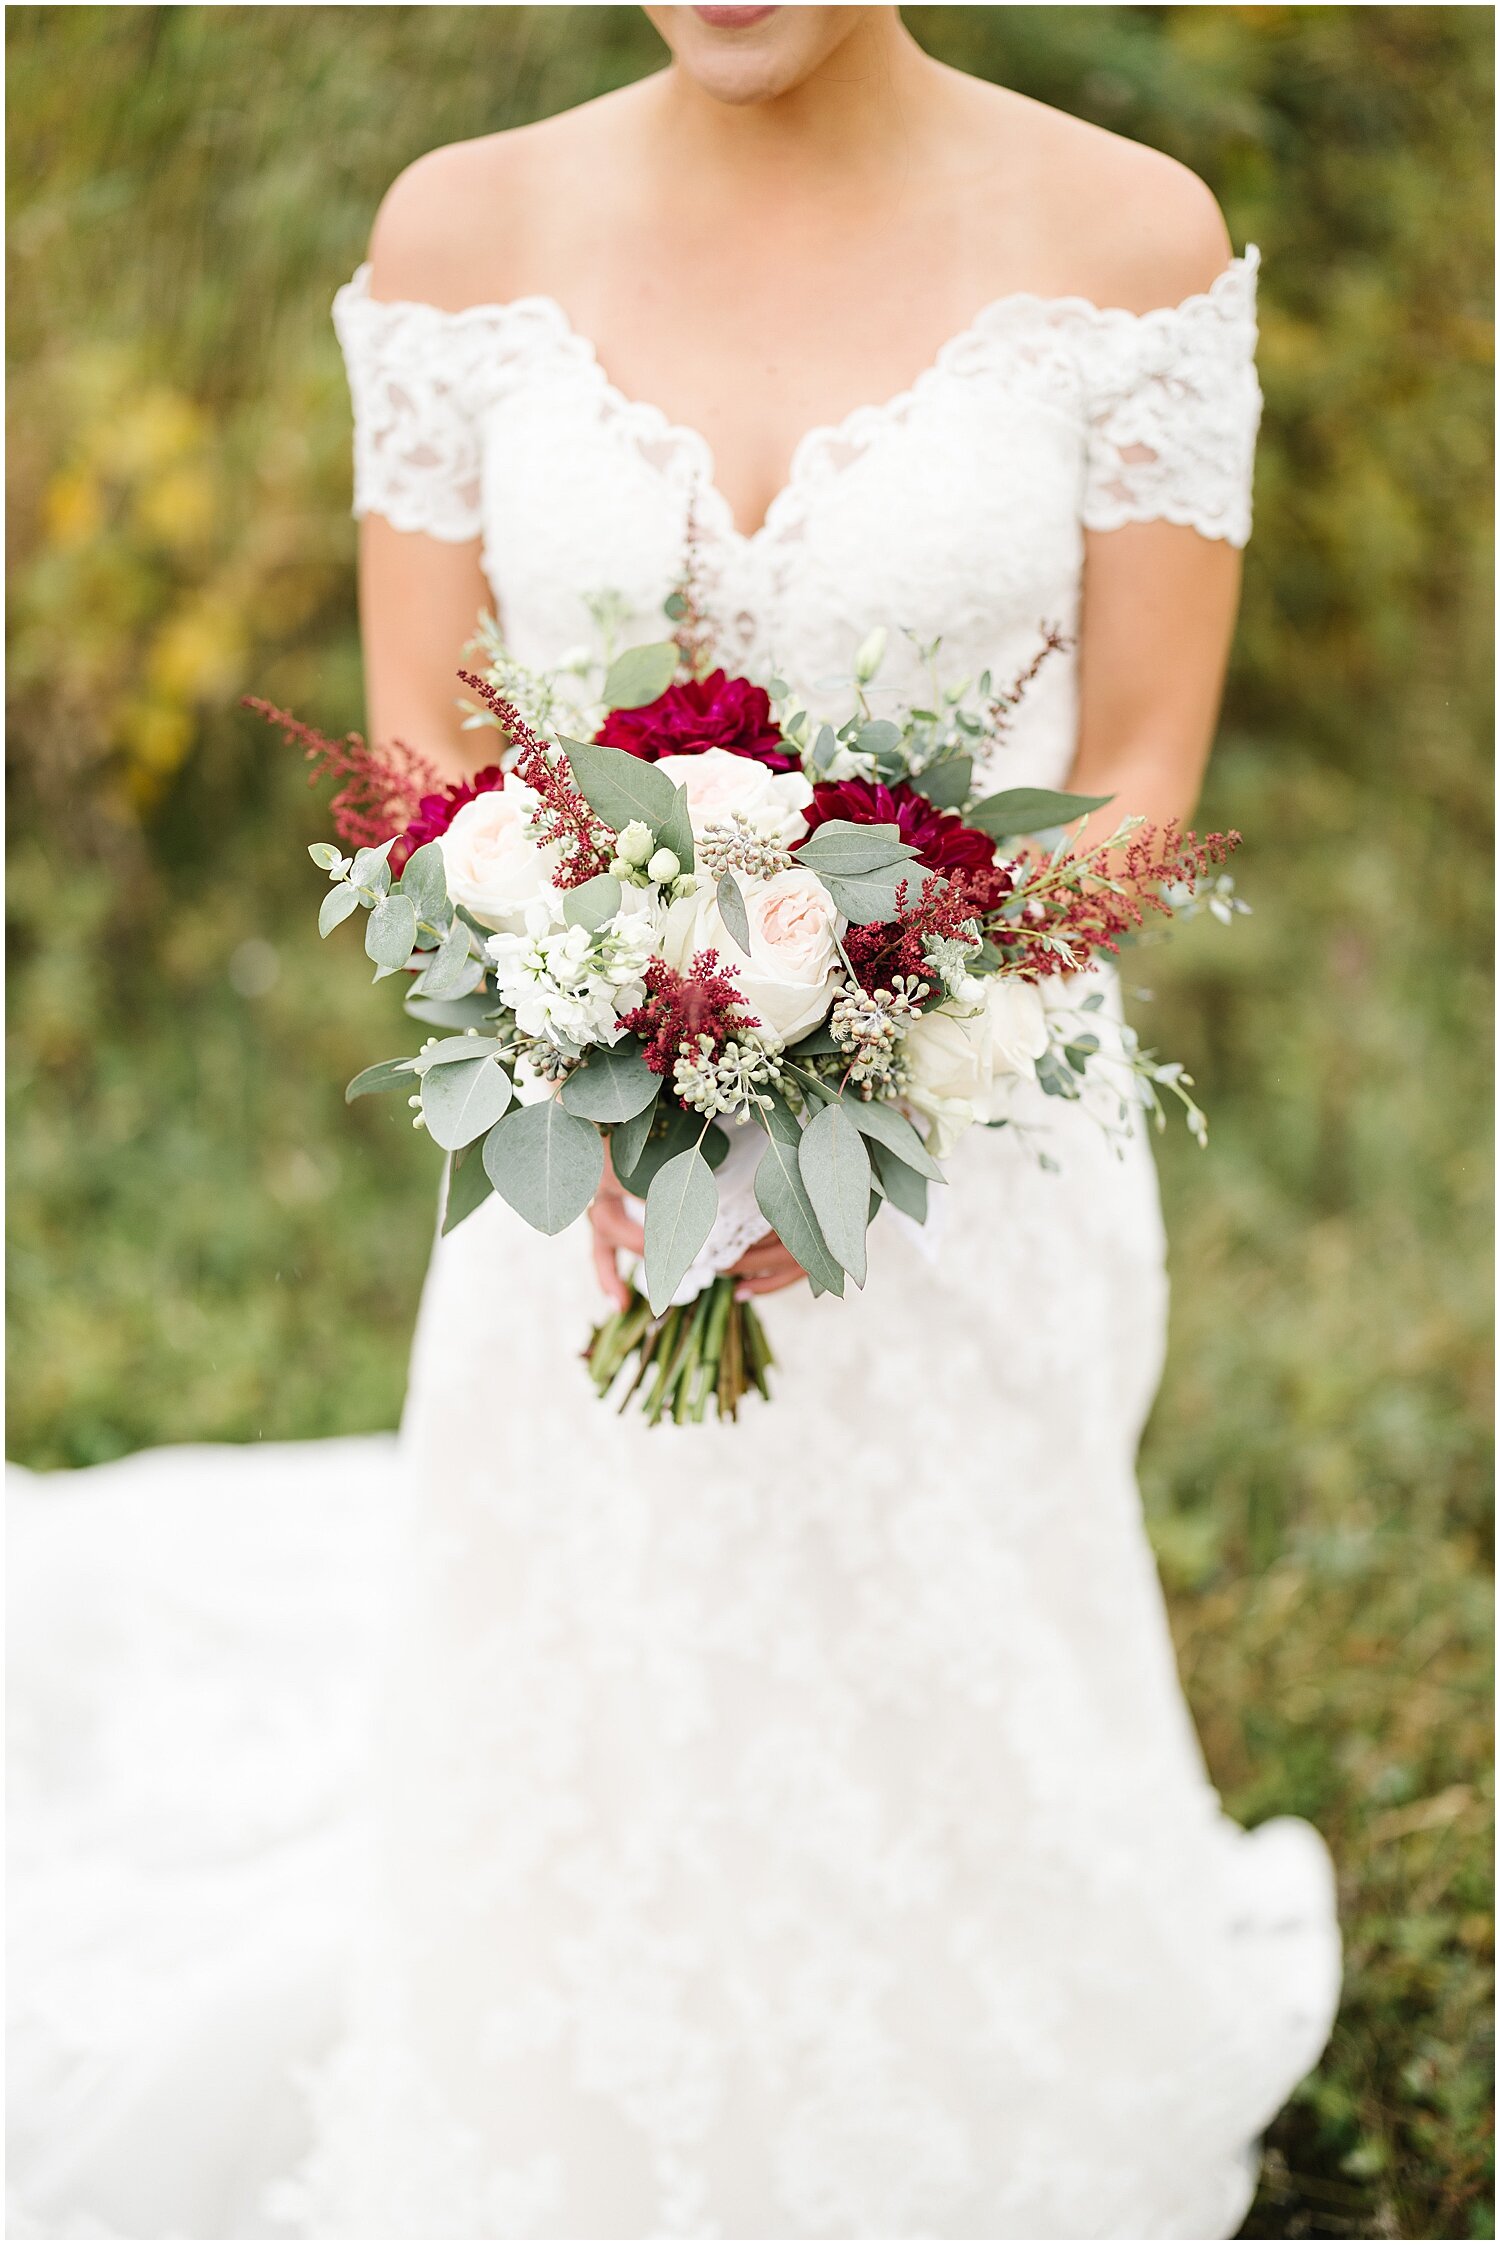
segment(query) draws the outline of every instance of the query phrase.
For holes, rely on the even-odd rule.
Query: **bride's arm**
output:
[[[1212,743],[1239,596],[1242,558],[1236,547],[1175,524],[1154,520],[1087,535],[1079,654],[1079,735],[1071,782],[1078,793],[1111,795],[1114,800],[1085,830],[1086,840],[1110,831],[1123,815],[1140,815],[1157,823],[1191,817]]]
[[[462,732],[457,671],[488,597],[479,561],[479,541],[453,545],[420,532],[400,532],[382,517],[366,515],[360,528],[359,597],[369,736],[376,742],[400,739],[420,751],[449,779],[465,777],[485,761],[493,736]]]

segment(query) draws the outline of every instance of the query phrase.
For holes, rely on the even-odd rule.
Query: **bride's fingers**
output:
[[[592,1205],[591,1218],[596,1234],[607,1239],[611,1246],[638,1255],[645,1249],[642,1228],[626,1213],[622,1199],[616,1196],[603,1195]]]
[[[743,1300],[783,1290],[803,1279],[806,1274],[801,1267],[788,1259],[788,1264],[759,1275],[738,1277],[735,1290],[737,1299]]]
[[[595,1272],[602,1291],[621,1311],[627,1307],[630,1299],[629,1289],[619,1271],[615,1249],[602,1236],[600,1229],[596,1226],[593,1233],[592,1247]]]

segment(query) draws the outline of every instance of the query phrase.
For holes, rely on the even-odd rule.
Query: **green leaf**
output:
[[[324,871],[332,871],[334,867],[344,863],[344,854],[336,844],[325,842],[318,842],[308,846],[308,854],[315,866]]]
[[[846,1093],[841,1101],[849,1118],[862,1135],[882,1145],[923,1177],[942,1182],[943,1172],[914,1127],[898,1109],[877,1099],[866,1102]]]
[[[403,1089],[410,1093],[415,1087],[416,1081],[413,1061],[409,1059],[392,1059],[373,1065],[360,1072],[346,1087],[345,1099],[348,1104],[361,1097],[394,1089]]]
[[[442,1234],[448,1234],[493,1192],[493,1184],[485,1168],[481,1148],[475,1143],[450,1155],[447,1171]]]
[[[902,841],[896,824],[863,824],[833,819],[821,825],[793,854],[801,863],[822,874],[859,875],[882,869],[913,859],[918,853]]]
[[[679,783],[674,789],[674,800],[671,813],[655,829],[658,846],[671,850],[678,860],[681,871],[690,873],[695,867],[694,840],[686,788]]]
[[[497,1191],[533,1228],[550,1235],[562,1231],[584,1211],[596,1192],[603,1169],[604,1142],[595,1126],[567,1112],[558,1100],[550,1099],[515,1109],[490,1131],[484,1144],[483,1163]]]
[[[902,737],[900,727],[891,721],[877,719],[861,725],[855,737],[855,747],[859,753],[878,757],[887,755],[899,746]]]
[[[786,1048],[786,1056],[793,1060],[808,1057],[835,1053],[842,1049],[825,1022],[817,1026],[794,1044]]]
[[[410,899],[399,895],[387,895],[380,900],[370,913],[365,934],[365,951],[378,967],[388,972],[397,970],[406,965],[414,945],[416,930],[416,910]]]
[[[646,1290],[653,1314],[661,1314],[710,1233],[719,1205],[713,1173],[695,1146],[667,1161],[654,1177],[646,1199],[644,1228]]]
[[[595,1048],[586,1063],[567,1077],[560,1092],[563,1105],[571,1113],[597,1124],[622,1124],[651,1106],[661,1088],[662,1078],[649,1069],[634,1041],[627,1045]]]
[[[726,870],[719,879],[716,890],[716,899],[719,912],[729,933],[742,952],[748,957],[750,953],[750,932],[747,912],[742,892],[732,871]]]
[[[911,784],[936,807],[947,809],[960,808],[968,798],[973,778],[973,758],[960,755],[944,759],[912,777]]]
[[[456,1030],[483,1023],[494,1009],[492,1001],[482,992],[454,999],[439,999],[410,994],[404,1002],[404,1011],[409,1017],[432,1025]]]
[[[446,917],[449,903],[444,863],[440,845],[435,841],[423,845],[412,854],[403,872],[399,885],[400,894],[411,899],[420,918],[433,922]]]
[[[674,641],[667,641],[636,646],[623,651],[609,667],[604,681],[603,698],[607,709],[625,708],[634,709],[655,700],[672,683],[681,657]]]
[[[638,1198],[644,1199],[657,1172],[664,1163],[696,1142],[699,1123],[675,1105],[663,1104],[656,1109],[659,1126],[644,1143],[637,1158],[629,1165],[628,1173],[616,1163],[617,1174],[628,1191]]]
[[[650,763],[611,746],[560,738],[577,786],[600,818],[618,835],[632,820],[640,820],[655,833],[673,814],[677,790],[669,777]]]
[[[348,878],[354,886],[367,885],[383,895],[390,885],[390,874],[387,860],[396,840],[394,836],[376,848],[361,848],[355,853]]]
[[[864,1141],[840,1102],[824,1107],[805,1127],[798,1150],[799,1167],[822,1232],[831,1253],[858,1286],[864,1285],[867,1263],[866,1238],[871,1169]]]
[[[322,900],[318,918],[319,934],[325,938],[357,909],[360,901],[357,892],[346,883],[330,889]]]
[[[820,872],[819,876],[836,907],[852,924],[883,923],[894,918],[898,908],[898,894],[904,885],[910,896],[919,893],[922,877],[920,867],[915,874],[906,866],[898,865],[886,870],[851,876]]]
[[[1048,828],[1069,825],[1112,801],[1112,796],[1082,796],[1035,788],[1015,788],[986,797],[965,813],[965,824],[977,827],[996,839],[1033,835]]]
[[[423,1115],[430,1134],[438,1145],[454,1152],[481,1136],[506,1113],[512,1098],[512,1080],[496,1060],[486,1055],[475,1059],[438,1067],[423,1077],[421,1089]]]
[[[498,1040],[492,1037],[481,1038],[463,1033],[446,1038],[418,1056],[415,1065],[418,1074],[423,1075],[433,1069],[482,1058],[496,1057],[500,1048]]]
[[[621,883],[615,875],[605,872],[564,893],[563,912],[565,924],[581,926],[592,932],[602,927],[619,912],[623,895]]]
[[[839,743],[833,729],[826,723],[821,726],[815,741],[812,753],[812,762],[816,770],[826,772],[837,755]]]
[[[778,1130],[768,1131],[768,1144],[755,1173],[756,1202],[770,1227],[806,1271],[818,1289],[837,1294],[843,1293],[844,1275],[824,1239],[797,1161],[801,1133],[789,1141]]]
[[[462,995],[473,977],[470,931],[456,915],[443,942],[432,956],[414,986],[414,994],[425,998],[450,999]]]
[[[875,1143],[870,1150],[876,1174],[892,1206],[898,1208],[919,1224],[927,1221],[928,1179],[910,1167],[883,1145]]]
[[[621,1178],[634,1169],[640,1158],[656,1116],[656,1094],[634,1115],[617,1124],[611,1129],[609,1142],[611,1159],[617,1177]],[[658,1090],[661,1079],[657,1078]]]

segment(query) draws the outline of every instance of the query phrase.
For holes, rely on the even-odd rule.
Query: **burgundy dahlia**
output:
[[[779,773],[798,769],[798,760],[778,732],[771,717],[769,697],[764,689],[743,678],[729,678],[721,668],[704,678],[673,685],[653,701],[635,709],[616,709],[606,719],[594,739],[651,762],[669,755],[695,754],[715,747],[748,757]]]
[[[485,768],[467,780],[450,785],[443,792],[426,794],[420,800],[415,814],[406,826],[391,853],[391,869],[398,875],[411,855],[420,847],[446,833],[458,811],[479,795],[503,787],[505,775],[499,765]]]
[[[898,826],[900,839],[917,852],[919,862],[933,871],[953,873],[959,870],[987,871],[994,865],[995,843],[979,830],[965,826],[959,814],[938,808],[909,783],[903,781],[892,787],[859,778],[816,785],[813,804],[806,813],[809,831],[830,820]]]

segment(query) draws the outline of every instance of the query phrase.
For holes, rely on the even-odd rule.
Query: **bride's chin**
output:
[[[708,97],[729,106],[745,106],[777,98],[798,86],[847,38],[866,9],[853,7],[715,6],[648,6],[644,11],[670,49],[677,69]]]

